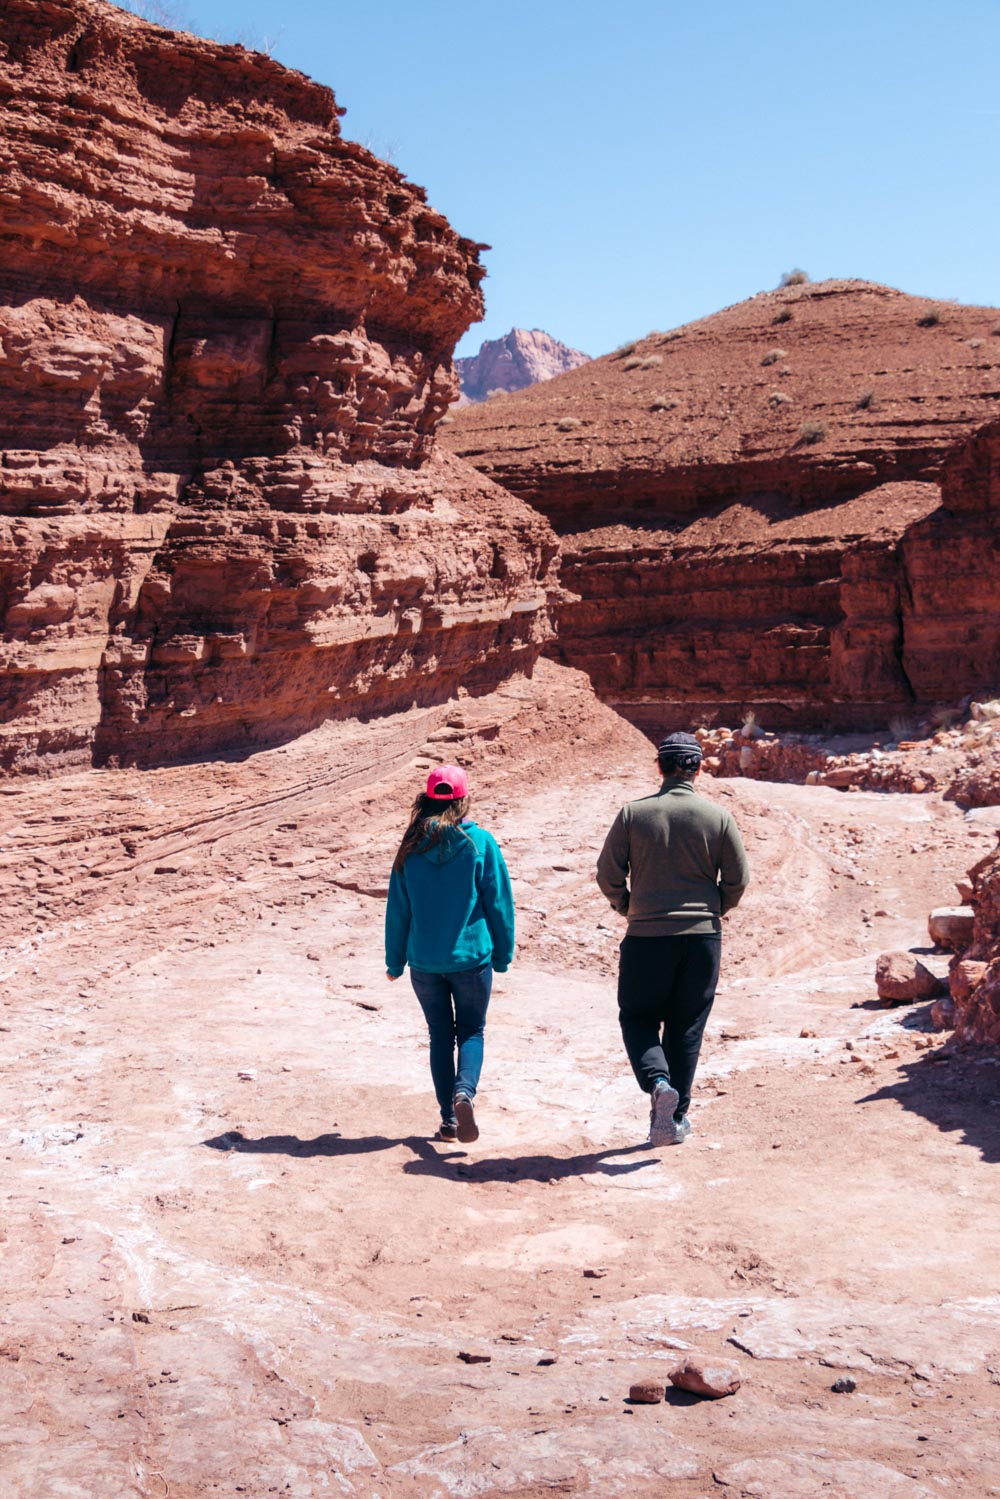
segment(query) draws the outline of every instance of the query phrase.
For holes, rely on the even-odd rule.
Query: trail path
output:
[[[620,928],[591,884],[593,857],[616,805],[648,784],[648,746],[553,669],[506,696],[385,726],[330,731],[239,765],[65,780],[2,800],[0,825],[13,872],[33,849],[52,873],[10,893],[0,1038],[5,1302],[0,1317],[0,1471],[14,1499],[318,1495],[389,1499],[548,1494],[859,1499],[999,1494],[1000,1298],[996,1269],[1000,1135],[996,1058],[953,1055],[920,1006],[877,1009],[870,974],[881,947],[920,944],[928,911],[995,836],[941,801],[723,781],[705,789],[730,805],[747,838],[756,885],[727,925],[723,981],[706,1044],[688,1142],[659,1152],[645,1146],[645,1109],[620,1050],[612,981]],[[521,906],[521,956],[495,986],[476,1146],[436,1145],[422,1022],[406,980],[390,986],[381,972],[381,885],[420,759],[444,745],[473,762],[482,816],[507,848]],[[737,1396],[712,1404],[679,1394],[656,1408],[626,1404],[630,1382],[665,1372],[686,1346],[736,1357],[748,1377]],[[857,1381],[855,1394],[830,1392],[845,1373]]]

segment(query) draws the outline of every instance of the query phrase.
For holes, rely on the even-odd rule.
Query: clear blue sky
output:
[[[331,86],[346,109],[343,131],[396,163],[463,234],[489,243],[486,320],[465,336],[460,354],[516,325],[540,328],[594,355],[653,328],[668,328],[775,285],[783,271],[800,265],[814,278],[858,275],[925,296],[1000,304],[1000,89],[1000,0],[772,0],[616,0],[486,0],[466,5],[430,0],[175,0],[188,26],[203,34],[269,48],[278,59]]]

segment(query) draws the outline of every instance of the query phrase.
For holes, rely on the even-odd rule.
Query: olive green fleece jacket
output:
[[[737,905],[750,880],[749,866],[740,834],[729,812],[695,793],[689,780],[666,779],[657,793],[626,804],[615,819],[597,862],[597,883],[616,911],[627,916],[629,936],[654,936],[721,932],[721,916]]]

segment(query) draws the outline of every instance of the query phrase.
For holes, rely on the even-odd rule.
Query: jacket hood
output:
[[[432,845],[424,845],[415,849],[415,854],[426,859],[433,864],[440,865],[446,864],[459,855],[471,842],[464,831],[476,825],[470,817],[457,826],[451,825],[444,828],[439,841]]]

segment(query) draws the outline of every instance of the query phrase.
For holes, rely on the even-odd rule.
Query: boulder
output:
[[[932,941],[938,946],[954,952],[961,952],[972,942],[974,923],[974,910],[969,906],[946,906],[933,909],[929,917],[928,929]]]
[[[737,1393],[744,1377],[741,1368],[736,1361],[712,1355],[703,1355],[694,1353],[689,1355],[670,1372],[669,1379],[673,1386],[707,1398],[720,1398]]]
[[[880,998],[895,1003],[911,1002],[933,998],[941,992],[941,982],[914,954],[904,951],[888,951],[880,954],[876,961],[875,976],[876,987]]]
[[[950,995],[953,1000],[961,1002],[968,999],[981,980],[988,966],[986,962],[961,959],[952,963],[949,978]]]

